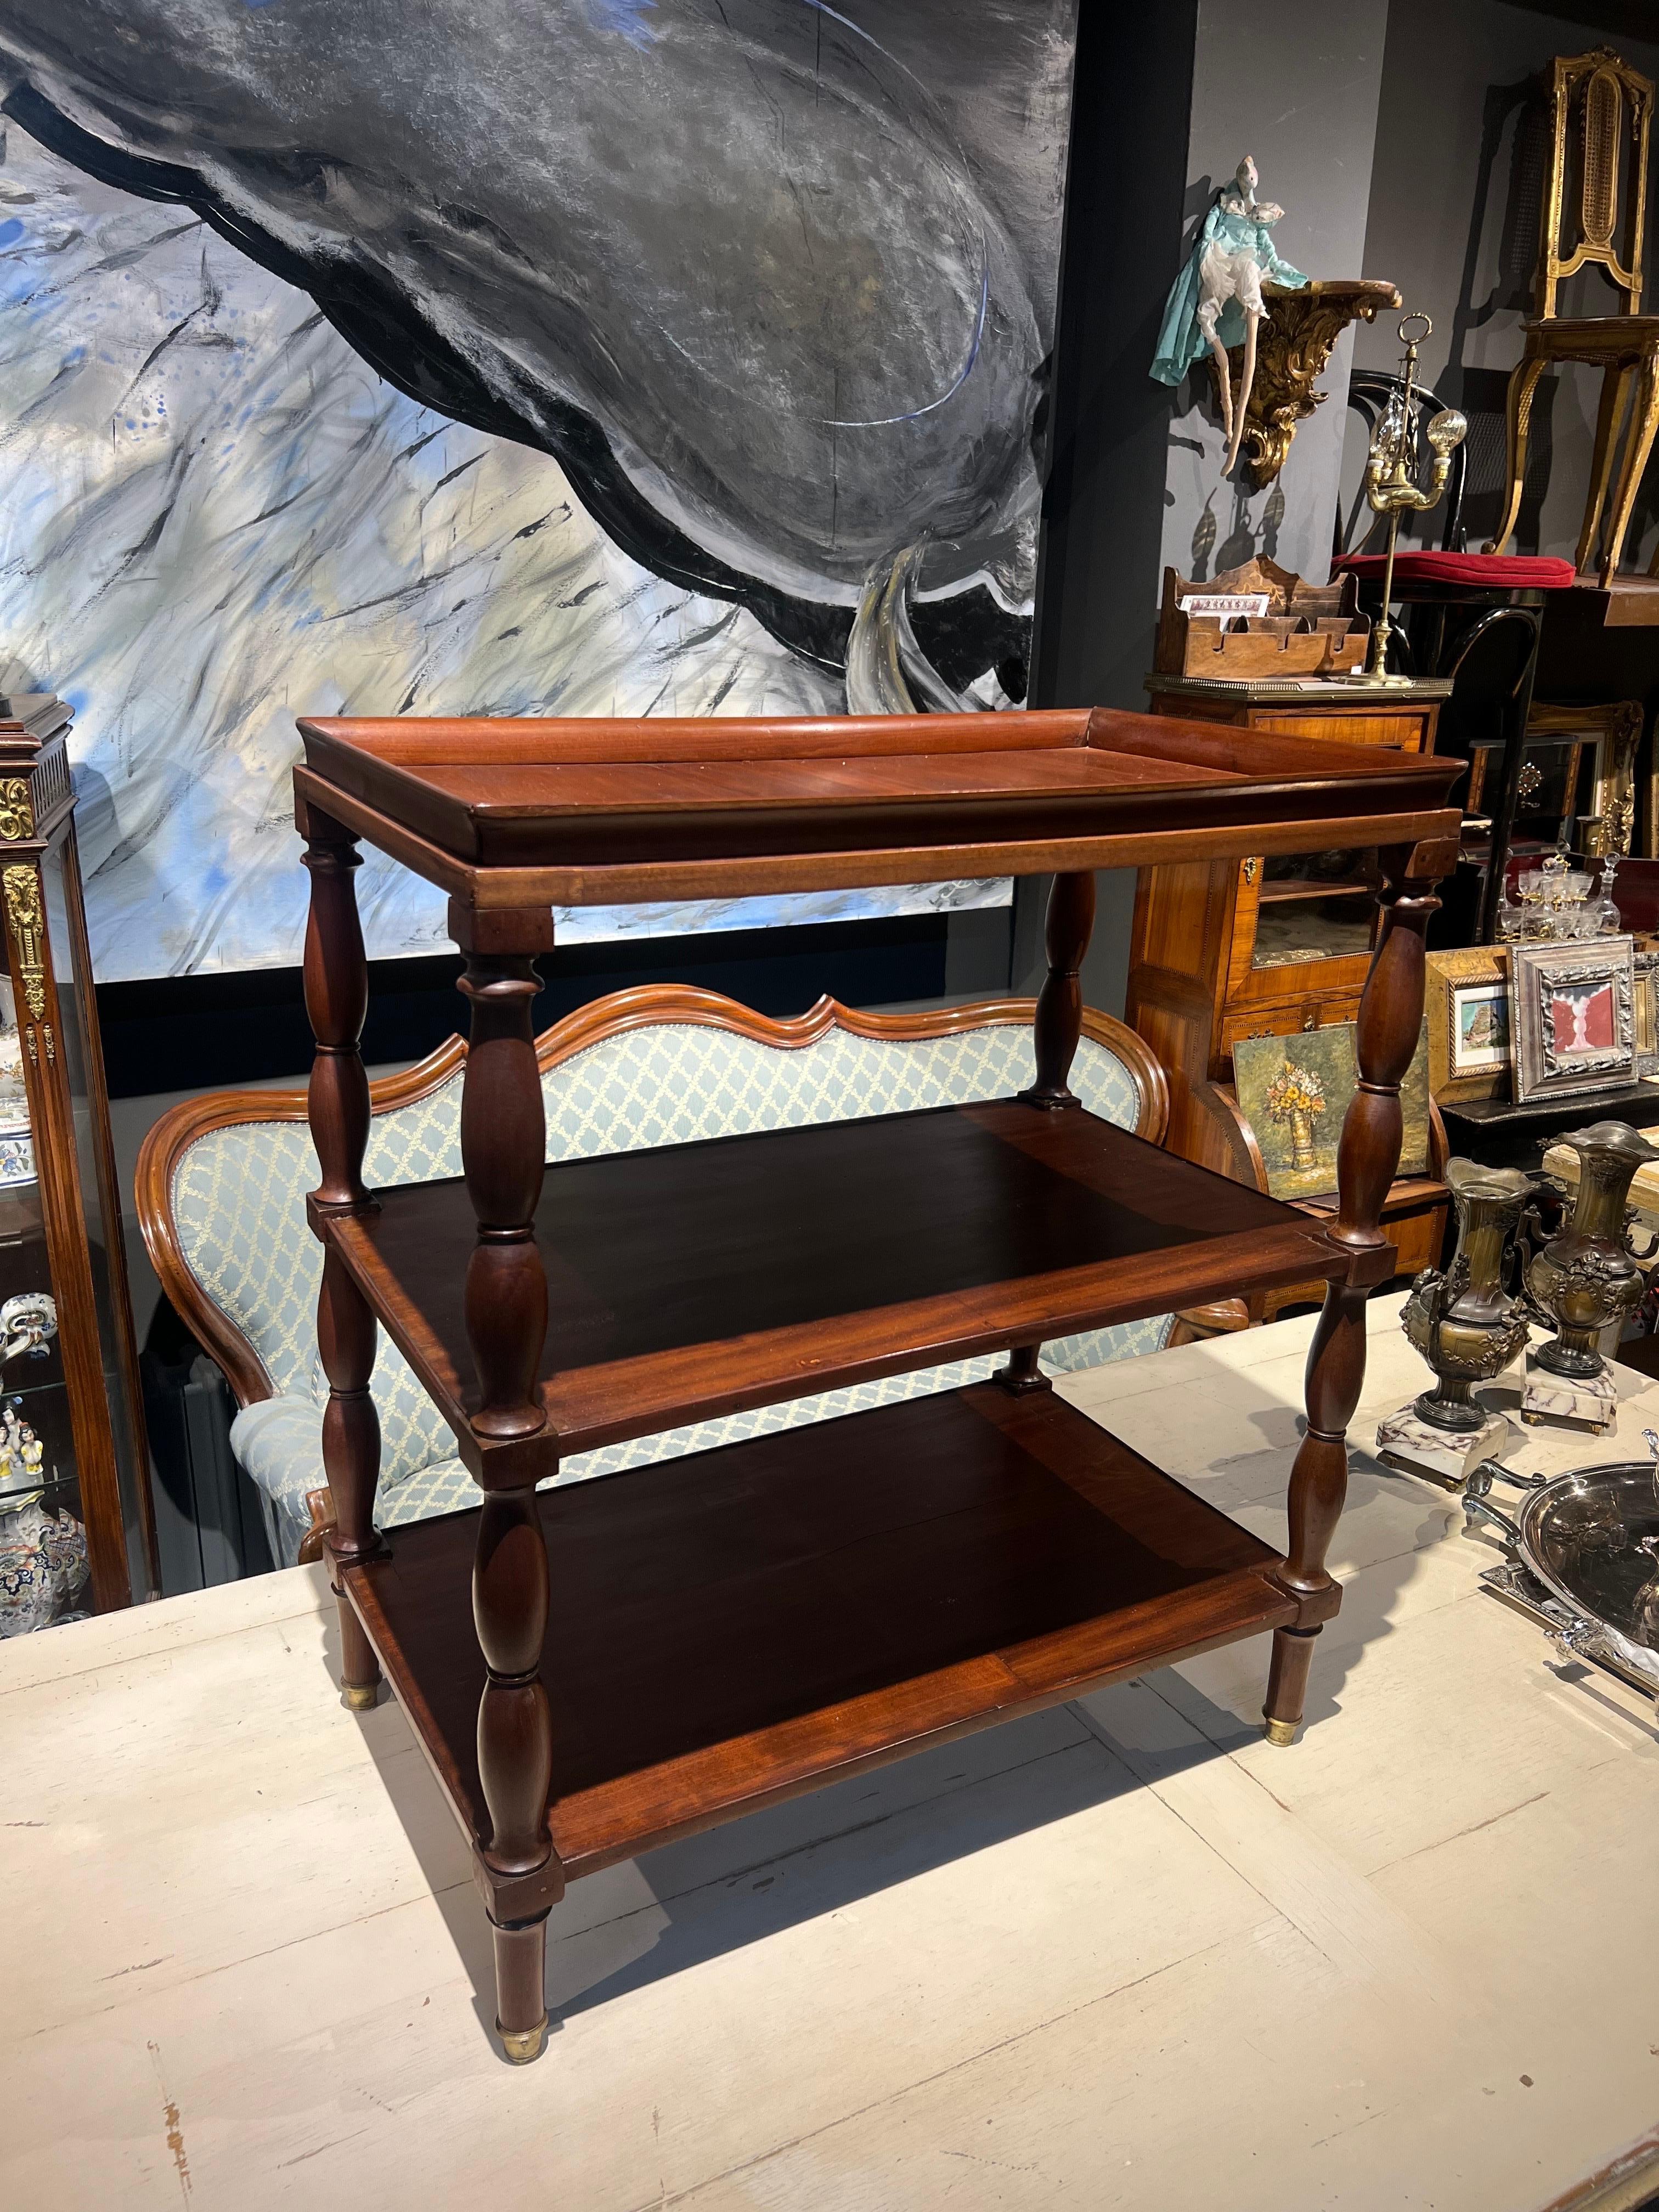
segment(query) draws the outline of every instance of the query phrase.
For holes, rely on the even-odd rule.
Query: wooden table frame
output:
[[[508,2057],[525,2061],[543,2047],[545,1917],[571,1876],[921,1747],[1243,1634],[1275,1630],[1265,1715],[1271,1740],[1289,1743],[1302,1716],[1315,1637],[1340,1599],[1324,1562],[1346,1488],[1346,1428],[1363,1382],[1366,1293],[1394,1272],[1378,1217],[1400,1153],[1400,1085],[1419,1034],[1433,884],[1455,857],[1459,814],[1443,803],[1459,763],[1102,710],[799,722],[304,721],[295,804],[312,886],[304,981],[317,1048],[307,1103],[322,1177],[307,1207],[325,1255],[318,1319],[346,1705],[372,1705],[385,1667],[465,1833],[495,1932],[499,2026]],[[612,1437],[1003,1346],[1012,1356],[997,1384],[898,1406],[835,1422],[674,1463],[679,1507],[651,1468],[541,1495],[568,1432],[573,1376],[542,1378],[550,1294],[537,1228],[546,1141],[532,1012],[556,905],[1051,872],[1046,974],[1036,1014],[1036,1081],[1018,1103],[946,1110],[936,1134],[1020,1188],[1060,1194],[1036,1257],[860,1314],[780,1311],[773,1326],[708,1341],[641,1350],[604,1366]],[[1358,1016],[1359,1085],[1342,1130],[1337,1214],[1318,1223],[1094,1121],[1069,1091],[1097,866],[1362,842],[1380,848],[1382,928]],[[712,1514],[721,1541],[773,1509],[809,1514],[838,1449],[881,1480],[847,1485],[866,1582],[836,1580],[824,1539],[784,1587],[867,1615],[894,1648],[887,1679],[825,1674],[826,1615],[798,1620],[799,1692],[757,1713],[735,1668],[663,1686],[681,1734],[657,1743],[641,1695],[614,1725],[645,1743],[638,1765],[613,1771],[544,1675],[551,1605],[548,1528],[562,1551],[556,1640],[599,1628],[632,1543],[667,1564],[659,1613],[694,1615],[702,1590],[673,1564],[690,1541],[672,1515]],[[1289,1553],[1280,1560],[1050,1394],[1036,1362],[1043,1337],[1110,1320],[1310,1275],[1328,1285],[1307,1370],[1308,1429],[1291,1476]],[[471,1374],[465,1378],[382,1243],[402,1194],[377,1200],[362,1180],[371,1101],[360,1049],[368,981],[352,880],[363,837],[447,890],[471,1017],[460,1133],[471,1246],[461,1300]],[[373,1521],[380,1442],[370,1382],[381,1321],[431,1389],[483,1492],[478,1510],[381,1534]],[[911,1471],[945,1498],[940,1523],[985,1529],[954,1568],[984,1615],[983,1641],[907,1644],[900,1570],[916,1539],[879,1518]],[[823,1132],[736,1139],[762,1190]],[[1091,1206],[1123,1246],[1111,1265],[1078,1264],[1065,1236]],[[759,1567],[777,1668],[789,1671],[787,1610]],[[471,1619],[447,1597],[461,1552],[472,1556]],[[996,1579],[1003,1542],[1034,1564],[1018,1588]],[[474,1737],[457,1715],[467,1671],[482,1672]],[[878,1164],[885,1125],[866,1123],[845,1142]],[[711,1737],[695,1713],[700,1695],[738,1717]],[[1067,1611],[1049,1586],[1086,1553]],[[721,1147],[679,1147],[693,1180]],[[1143,1583],[1121,1588],[1128,1553],[1144,1559]],[[556,1783],[556,1740],[576,1780]]]

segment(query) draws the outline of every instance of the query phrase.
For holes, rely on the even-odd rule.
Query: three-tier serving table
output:
[[[309,1108],[322,1178],[307,1209],[325,1254],[319,1319],[346,1703],[372,1704],[384,1669],[467,1838],[495,1940],[498,2025],[510,2057],[543,2047],[545,1918],[571,1879],[866,1767],[1231,1640],[1273,1630],[1267,1733],[1288,1743],[1302,1716],[1314,1639],[1340,1600],[1324,1562],[1346,1491],[1345,1432],[1363,1381],[1365,1295],[1395,1269],[1378,1219],[1400,1152],[1399,1085],[1419,1035],[1425,927],[1461,823],[1444,796],[1462,763],[1159,717],[1082,710],[861,720],[304,720],[295,805],[313,884],[306,998],[318,1042]],[[532,1012],[556,908],[1053,872],[1031,1086],[1010,1099],[606,1156],[549,1169]],[[1068,1091],[1097,868],[1361,846],[1380,850],[1377,942],[1358,1023],[1361,1081],[1341,1134],[1340,1209],[1323,1222],[1172,1156],[1090,1115]],[[1053,1394],[1036,1365],[1044,1339],[1316,1278],[1328,1285],[1307,1373],[1308,1427],[1290,1479],[1290,1547],[1282,1558]],[[359,1048],[368,981],[352,882],[363,839],[446,890],[471,1018],[461,1120],[462,1179],[371,1194],[362,1180],[370,1100]],[[999,1379],[538,1493],[563,1457],[609,1443],[1006,1347]],[[374,1526],[380,1437],[369,1388],[378,1323],[391,1334],[453,1431],[481,1505],[383,1535]]]

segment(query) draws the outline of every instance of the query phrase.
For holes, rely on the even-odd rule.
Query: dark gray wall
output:
[[[1186,141],[1199,0],[1169,0],[1144,10],[1085,4],[1079,24],[1048,469],[1041,533],[1030,702],[1035,706],[1100,704],[1143,708],[1159,585],[1170,395],[1146,374],[1182,235]],[[1133,892],[1132,872],[1102,875],[1097,929],[1084,979],[1089,1002],[1121,1012]],[[1042,971],[1042,920],[1047,879],[1030,879],[1017,886],[1012,981],[1017,989],[1034,988]]]
[[[1083,6],[1079,24],[1049,465],[1041,550],[1031,703],[1144,707],[1164,565],[1191,568],[1193,538],[1207,504],[1220,520],[1208,568],[1261,551],[1323,576],[1340,459],[1347,342],[1323,380],[1332,398],[1300,433],[1278,488],[1242,497],[1219,482],[1224,442],[1195,378],[1175,395],[1148,374],[1166,299],[1212,191],[1249,151],[1260,165],[1265,192],[1287,209],[1279,235],[1285,258],[1315,276],[1360,276],[1369,203],[1371,137],[1382,71],[1385,8],[1368,0],[1285,0],[1266,36],[1260,19],[1220,0],[1165,0],[1151,8]],[[1120,872],[1101,877],[1099,915],[1084,982],[1091,1003],[1120,1012],[1127,958],[1133,874]],[[1012,981],[1029,989],[1040,975],[1042,884],[1019,887]]]
[[[1188,143],[1186,210],[1190,236],[1246,152],[1258,163],[1261,196],[1285,209],[1274,236],[1281,256],[1310,276],[1334,278],[1378,274],[1365,260],[1373,143],[1383,75],[1387,8],[1370,0],[1279,0],[1267,35],[1260,13],[1218,0],[1200,0]],[[1207,363],[1193,371],[1179,393],[1182,406],[1170,428],[1162,562],[1188,574],[1211,574],[1262,553],[1315,580],[1327,575],[1352,334],[1340,339],[1319,383],[1328,399],[1299,429],[1277,483],[1257,493],[1220,477],[1224,446]]]
[[[1365,273],[1393,278],[1412,308],[1429,313],[1436,326],[1421,360],[1432,389],[1470,414],[1468,543],[1476,550],[1493,526],[1503,468],[1502,389],[1519,355],[1538,252],[1536,185],[1547,145],[1531,88],[1552,58],[1608,42],[1642,73],[1659,80],[1659,44],[1613,28],[1607,7],[1552,13],[1499,0],[1391,0],[1365,246]],[[1514,550],[1573,555],[1582,520],[1601,379],[1591,369],[1569,366],[1540,387],[1527,501]],[[1390,319],[1359,333],[1355,360],[1392,370],[1400,353]],[[1577,313],[1611,313],[1618,297],[1598,275],[1587,270],[1573,281]],[[1647,561],[1658,535],[1651,492],[1639,507],[1626,557]],[[1352,488],[1362,462],[1363,433],[1352,417],[1344,479]],[[1646,6],[1645,21],[1659,28],[1659,5]],[[1650,313],[1658,293],[1650,276],[1645,304]],[[1429,521],[1422,532],[1438,544],[1438,522]]]

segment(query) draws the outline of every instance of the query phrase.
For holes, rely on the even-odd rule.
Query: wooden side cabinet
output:
[[[83,1613],[108,1611],[157,1594],[155,1542],[117,1184],[76,851],[66,736],[72,710],[55,696],[0,697],[0,906],[3,907],[6,964],[0,983],[0,1636],[24,1633]]]
[[[1156,1053],[1170,1081],[1170,1150],[1263,1191],[1267,1181],[1255,1135],[1239,1113],[1232,1087],[1234,1044],[1242,1038],[1303,1032],[1354,1020],[1370,963],[1380,868],[1375,848],[1350,848],[1288,855],[1158,864],[1139,870],[1126,1017]],[[1442,680],[1371,693],[1345,684],[1226,683],[1156,674],[1147,680],[1155,714],[1342,744],[1386,747],[1418,755],[1433,753],[1440,706],[1451,687]],[[1396,1180],[1382,1215],[1406,1273],[1438,1260],[1446,1220],[1443,1132],[1431,1105],[1430,1176]],[[1268,1294],[1255,1319],[1320,1295],[1312,1282]]]

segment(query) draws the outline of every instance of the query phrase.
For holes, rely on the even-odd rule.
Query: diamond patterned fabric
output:
[[[1030,1025],[1007,1022],[935,1039],[870,1039],[837,1030],[805,1048],[775,1047],[701,1024],[675,1021],[602,1040],[544,1073],[548,1162],[1006,1097],[1033,1079]],[[233,1444],[265,1499],[277,1556],[291,1560],[307,1520],[305,1493],[321,1486],[320,1411],[327,1392],[316,1362],[314,1317],[322,1256],[304,1221],[303,1194],[318,1181],[317,1162],[304,1124],[255,1121],[205,1133],[179,1159],[173,1176],[173,1211],[183,1255],[205,1291],[250,1340],[276,1388],[276,1397],[244,1410],[233,1428]],[[372,1386],[383,1432],[378,1518],[389,1527],[471,1504],[477,1493],[453,1452],[451,1434],[395,1346],[382,1333]],[[562,1466],[556,1480],[574,1480],[980,1380],[1001,1363],[994,1357],[898,1376],[581,1454]],[[380,1188],[459,1176],[460,1072],[424,1099],[374,1116],[364,1167],[368,1186]],[[1084,1037],[1071,1083],[1088,1109],[1120,1127],[1133,1127],[1142,1103],[1133,1073],[1110,1051]],[[1066,1372],[1158,1347],[1168,1332],[1168,1316],[1060,1340],[1044,1347],[1044,1367]]]

